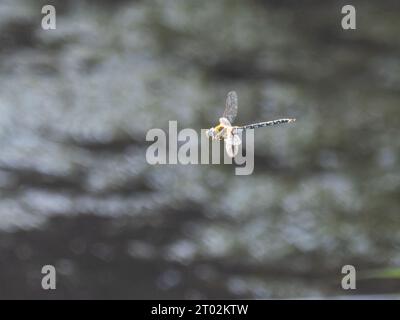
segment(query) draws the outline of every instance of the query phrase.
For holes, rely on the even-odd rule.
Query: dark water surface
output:
[[[357,31],[344,31],[340,26],[342,1],[215,1],[52,1],[57,10],[57,30],[41,30],[41,8],[47,1],[2,0],[0,7],[0,298],[293,298],[396,294],[400,292],[399,272],[384,277],[368,276],[371,270],[400,267],[400,12],[400,1],[351,1],[357,10]],[[295,125],[264,129],[256,131],[255,170],[251,176],[235,176],[233,167],[221,165],[179,165],[151,166],[146,161],[146,132],[152,128],[168,128],[168,120],[178,120],[179,128],[208,128],[222,114],[226,92],[235,89],[239,96],[238,123],[249,123],[284,117],[297,117]],[[354,264],[359,274],[356,292],[341,290],[341,267],[346,264]],[[41,267],[52,263],[57,269],[57,291],[47,292],[41,289]]]

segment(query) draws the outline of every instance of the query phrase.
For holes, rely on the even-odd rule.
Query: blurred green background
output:
[[[400,2],[395,0],[371,1],[350,1],[357,9],[357,30],[344,31],[341,27],[341,8],[349,1],[261,1],[187,1],[181,0],[159,1],[43,1],[1,0],[0,5],[0,298],[76,299],[95,298],[155,299],[260,298],[394,297],[400,293],[400,171],[400,40]],[[235,176],[233,165],[149,165],[146,161],[146,132],[152,128],[168,128],[168,120],[178,120],[179,128],[208,128],[216,122],[223,110],[226,93],[235,89],[240,97],[237,123],[250,123],[284,117],[298,118],[294,125],[262,129],[255,132],[255,172],[249,176]],[[48,263],[57,268],[57,289],[51,292],[41,289],[41,267]],[[57,9],[57,29],[46,31],[41,28],[41,6],[52,3]],[[342,266],[346,264],[355,265],[357,272],[357,291],[341,290]]]

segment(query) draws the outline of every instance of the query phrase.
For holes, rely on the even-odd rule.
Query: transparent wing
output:
[[[237,146],[241,144],[241,140],[239,136],[235,134],[234,136],[233,134],[233,145]]]
[[[241,144],[241,140],[239,136],[236,134],[232,134],[228,136],[225,140],[227,145],[239,146]]]
[[[229,157],[233,158],[234,157],[237,155],[239,148],[240,143],[241,145],[241,140],[238,135],[234,134],[230,133],[225,140],[225,145],[226,151]]]
[[[230,127],[232,126],[229,120],[223,117],[222,116],[219,120],[220,124],[226,127]]]
[[[239,150],[239,149],[238,145],[236,145],[229,143],[226,140],[225,148],[227,153],[229,157],[234,158],[237,154]]]
[[[228,93],[226,101],[226,105],[225,110],[222,117],[227,119],[230,123],[233,123],[237,115],[238,109],[238,99],[237,95],[235,91],[232,91]]]

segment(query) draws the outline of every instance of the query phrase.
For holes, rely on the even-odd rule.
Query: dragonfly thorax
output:
[[[226,130],[224,130],[224,127],[220,125],[211,128],[206,131],[206,136],[216,140],[223,138]]]

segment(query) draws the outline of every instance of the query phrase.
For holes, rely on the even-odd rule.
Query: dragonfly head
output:
[[[216,128],[211,128],[207,130],[206,131],[206,136],[209,137],[213,138],[215,137],[217,133],[215,129]]]

